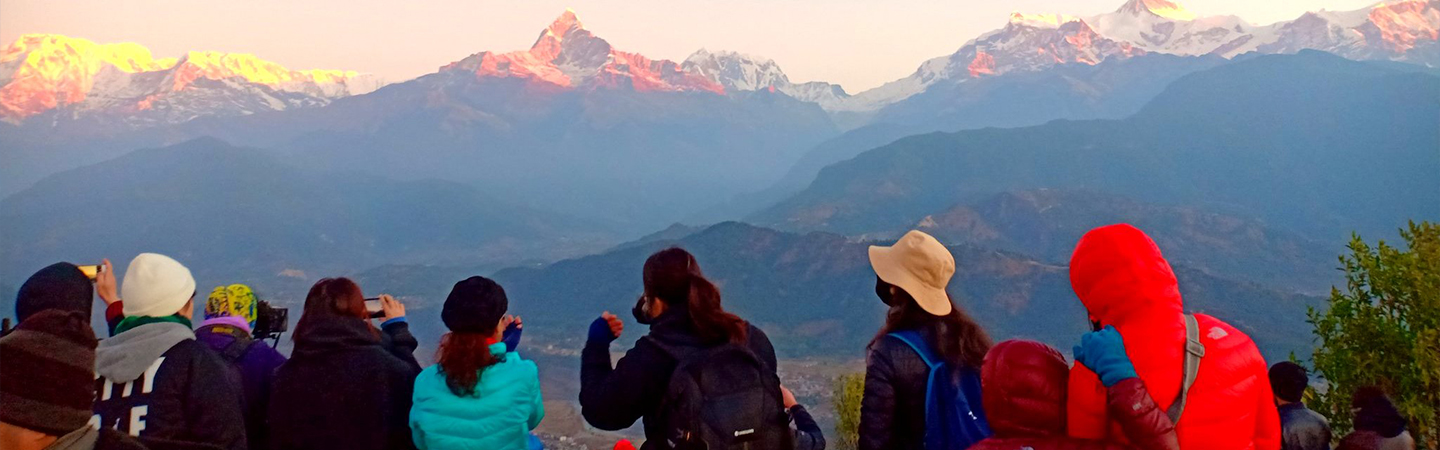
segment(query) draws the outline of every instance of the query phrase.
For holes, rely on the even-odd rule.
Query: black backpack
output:
[[[749,349],[738,344],[726,344],[703,349],[667,345],[647,337],[652,342],[678,361],[661,404],[661,422],[666,427],[662,447],[671,449],[746,450],[788,450],[793,448],[793,435],[789,427],[789,418],[783,407],[778,376]]]

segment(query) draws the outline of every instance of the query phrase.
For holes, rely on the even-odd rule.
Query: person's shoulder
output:
[[[138,440],[124,433],[112,428],[106,427],[102,427],[99,432],[95,446],[95,450],[144,450],[148,448]]]
[[[415,378],[414,383],[417,397],[423,394],[421,392],[432,391],[440,392],[444,387],[443,391],[449,392],[444,375],[440,373],[438,363],[424,368]]]
[[[531,374],[538,374],[538,367],[535,362],[524,358],[517,352],[508,352],[498,364],[503,365],[513,370]]]
[[[1328,428],[1329,422],[1327,418],[1323,415],[1316,411],[1307,408],[1304,410],[1306,415],[1309,419],[1318,424],[1324,426]]]
[[[188,361],[192,364],[212,364],[223,365],[224,363],[219,354],[207,345],[195,339],[186,339],[175,344],[162,355],[168,360],[182,361]]]

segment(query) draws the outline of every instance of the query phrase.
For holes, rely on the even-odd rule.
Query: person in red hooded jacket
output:
[[[1093,229],[1081,238],[1071,259],[1070,274],[1073,289],[1086,308],[1092,322],[1117,328],[1136,371],[1161,409],[1167,409],[1178,399],[1184,374],[1186,332],[1183,305],[1175,275],[1156,244],[1140,230],[1124,223]],[[1270,392],[1266,363],[1251,338],[1228,324],[1209,315],[1195,314],[1205,351],[1176,428],[1181,448],[1189,450],[1279,450],[1280,430],[1278,414]],[[1079,438],[1126,442],[1125,436],[1106,408],[1106,390],[1095,373],[1078,362],[1069,374],[1067,418],[1069,435]]]
[[[1173,424],[1156,405],[1126,358],[1121,338],[1112,327],[1087,335],[1076,352],[1077,360],[1091,361],[1111,381],[1107,398],[1108,411],[1114,415],[1133,445],[1068,437],[1066,433],[1066,382],[1069,366],[1059,352],[1043,343],[1025,340],[1010,340],[998,344],[987,353],[982,368],[982,397],[989,425],[994,435],[975,444],[968,450],[1179,450]],[[1103,359],[1107,364],[1096,364]]]

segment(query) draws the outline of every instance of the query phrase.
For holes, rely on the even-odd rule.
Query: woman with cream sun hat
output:
[[[862,401],[858,448],[862,450],[881,449],[924,449],[927,441],[946,435],[953,439],[977,441],[990,433],[980,402],[979,369],[991,345],[990,337],[966,312],[954,304],[946,289],[955,272],[955,260],[947,248],[929,234],[911,230],[892,246],[870,246],[869,259],[877,275],[876,294],[889,307],[884,325],[868,346],[865,386]],[[927,427],[927,390],[933,366],[950,377],[939,377],[959,383],[950,387],[969,399],[970,412],[956,423],[934,424]],[[927,428],[936,431],[927,437]]]

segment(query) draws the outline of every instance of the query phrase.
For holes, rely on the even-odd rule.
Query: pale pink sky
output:
[[[573,8],[589,30],[623,50],[636,51],[653,58],[681,60],[699,48],[734,51],[773,58],[794,81],[820,80],[838,83],[853,93],[908,75],[925,59],[949,54],[980,33],[1001,27],[1011,11],[1088,15],[1117,9],[1125,0],[1019,0],[1013,1],[863,0],[565,0],[449,0],[419,1],[261,0],[235,1],[158,0],[0,0],[0,40],[6,45],[25,33],[58,33],[104,42],[137,42],[150,48],[158,57],[179,56],[189,49],[252,53],[295,69],[343,69],[374,73],[391,82],[408,80],[480,50],[507,51],[529,48],[540,31],[567,7]],[[1292,19],[1311,9],[1354,10],[1373,4],[1377,0],[1194,0],[1181,3],[1199,16],[1233,14],[1259,25]]]

